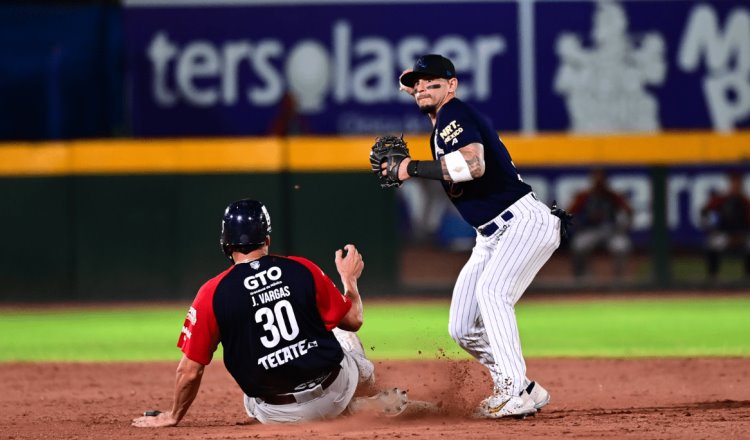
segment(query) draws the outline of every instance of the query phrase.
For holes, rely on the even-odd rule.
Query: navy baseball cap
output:
[[[412,71],[405,74],[399,79],[402,85],[409,87],[413,87],[417,79],[421,77],[432,77],[449,79],[457,77],[453,63],[448,59],[438,54],[424,55],[417,59]]]

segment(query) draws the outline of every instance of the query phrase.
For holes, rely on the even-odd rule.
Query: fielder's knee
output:
[[[457,323],[449,323],[449,327],[448,329],[450,337],[460,346],[464,349],[468,343],[469,329],[464,327]]]
[[[490,287],[486,282],[480,281],[477,286],[476,292],[477,300],[481,303],[487,303],[500,304],[504,303],[513,306],[510,296],[513,292],[515,292],[518,285],[518,280],[514,277],[506,279],[503,286],[504,288],[501,292]]]

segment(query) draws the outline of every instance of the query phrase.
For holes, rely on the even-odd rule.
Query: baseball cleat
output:
[[[494,394],[481,402],[474,415],[477,418],[485,418],[494,419],[507,417],[524,418],[530,415],[534,415],[537,411],[534,405],[534,402],[525,391],[519,396],[514,396],[509,398],[498,394]]]
[[[365,413],[373,415],[377,415],[396,416],[403,413],[409,403],[407,392],[397,388],[386,389],[373,396],[367,397],[358,397],[353,399],[348,406],[348,411],[352,414],[358,414]]]
[[[535,409],[538,411],[549,403],[551,399],[549,392],[539,384],[534,381],[530,382],[525,391],[533,401]]]

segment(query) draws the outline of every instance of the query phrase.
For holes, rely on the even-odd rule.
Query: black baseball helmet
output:
[[[270,236],[272,228],[270,216],[265,206],[259,201],[248,199],[244,199],[231,203],[225,210],[222,221],[222,232],[220,240],[221,247],[225,255],[231,259],[232,251],[247,253],[262,246],[266,237]]]

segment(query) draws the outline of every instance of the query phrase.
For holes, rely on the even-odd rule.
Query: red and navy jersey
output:
[[[237,264],[210,280],[202,286],[189,310],[178,344],[188,358],[206,366],[210,362],[219,342],[223,345],[225,366],[247,396],[264,396],[293,392],[296,386],[318,378],[330,372],[343,358],[342,349],[331,331],[351,308],[351,301],[341,293],[319,267],[304,258],[269,255],[248,263]]]
[[[440,108],[431,138],[431,147],[434,159],[438,160],[444,155],[455,151],[472,143],[480,143],[484,146],[485,172],[482,177],[467,182],[457,183],[442,181],[444,189],[464,219],[474,227],[481,226],[496,217],[519,199],[531,191],[531,187],[523,182],[513,163],[509,153],[487,118],[468,105],[457,98],[453,98]]]
[[[750,231],[750,200],[741,194],[733,194],[729,193],[724,195],[713,195],[700,212],[704,215],[711,212],[715,213],[714,224],[712,225],[720,231],[732,234]]]

